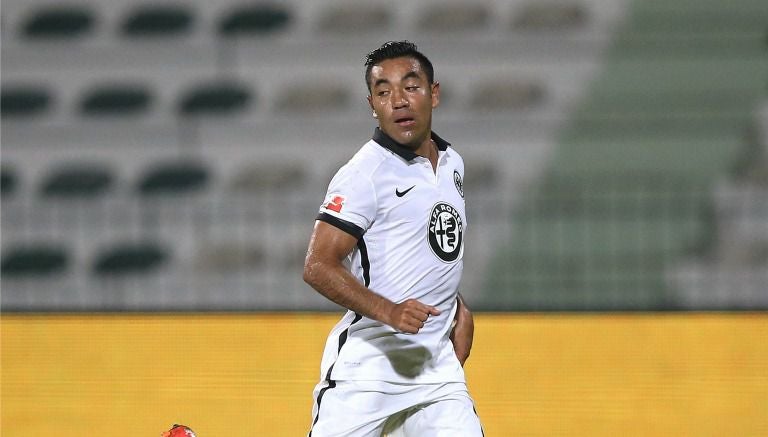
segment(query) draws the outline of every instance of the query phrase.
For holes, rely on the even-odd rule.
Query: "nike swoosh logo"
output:
[[[399,191],[396,187],[395,193],[397,197],[402,197],[405,195],[414,188],[415,188],[415,185],[409,188],[404,190],[405,191]]]

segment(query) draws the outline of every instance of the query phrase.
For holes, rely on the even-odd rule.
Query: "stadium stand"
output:
[[[716,208],[709,197],[715,181],[725,178],[747,150],[743,137],[756,100],[765,93],[765,79],[768,68],[765,47],[756,50],[767,11],[752,0],[739,2],[739,6],[682,0],[669,2],[634,2],[589,94],[582,100],[562,134],[554,157],[537,188],[515,213],[511,239],[501,251],[485,294],[487,302],[500,300],[500,294],[508,306],[533,310],[650,309],[696,308],[696,299],[685,298],[667,278],[677,262],[711,253],[718,234]],[[727,308],[766,305],[752,290],[752,300],[719,291],[715,307]],[[722,42],[717,37],[724,32],[739,36]],[[724,53],[727,42],[735,49]],[[755,223],[765,225],[765,215]],[[731,231],[724,238],[733,239]]]
[[[59,5],[41,0],[4,2],[2,105],[3,153],[3,235],[3,249],[47,239],[68,248],[72,255],[61,294],[38,280],[36,299],[29,298],[29,284],[3,279],[4,309],[327,309],[333,306],[305,288],[299,273],[312,221],[331,175],[373,130],[362,75],[362,56],[383,41],[408,37],[433,59],[443,93],[434,129],[457,146],[467,160],[466,187],[470,211],[465,294],[477,309],[651,309],[748,307],[756,303],[754,290],[730,301],[698,274],[722,257],[735,278],[749,277],[743,290],[766,287],[761,275],[743,276],[738,272],[761,271],[762,246],[749,244],[762,229],[761,192],[733,172],[746,159],[744,133],[758,100],[766,96],[765,9],[758,0],[667,1],[581,0],[542,3],[533,0],[413,2],[391,9],[374,0],[259,3],[193,1],[158,5],[112,0]],[[124,242],[157,242],[153,266],[126,279],[94,274],[94,266]],[[33,188],[49,184],[59,193],[93,193],[95,198],[45,196]]]
[[[742,164],[737,166],[737,171],[730,177],[717,182],[712,195],[717,229],[715,242],[711,251],[701,256],[682,259],[669,270],[669,282],[679,290],[680,297],[687,307],[713,309],[746,309],[768,306],[768,295],[765,291],[768,278],[768,145],[766,133],[767,108],[764,102],[754,112],[754,135],[748,136],[749,149]],[[730,291],[726,294],[721,292],[725,289]]]

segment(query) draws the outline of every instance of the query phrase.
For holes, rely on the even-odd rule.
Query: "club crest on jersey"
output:
[[[331,195],[327,201],[323,206],[325,208],[329,210],[334,211],[338,213],[340,212],[346,200],[345,196],[341,195]]]
[[[443,202],[439,202],[433,206],[430,215],[428,229],[428,242],[434,254],[440,259],[445,262],[453,262],[457,260],[461,252],[463,237],[463,223],[458,210],[450,204]]]
[[[463,182],[461,176],[457,170],[454,170],[453,176],[455,185],[457,189],[457,190],[463,199],[464,197]]]

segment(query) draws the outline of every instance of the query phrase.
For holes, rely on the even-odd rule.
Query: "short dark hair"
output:
[[[388,41],[366,55],[364,65],[366,66],[365,75],[366,85],[371,92],[370,81],[371,71],[374,65],[378,64],[385,60],[403,57],[410,57],[416,59],[420,64],[425,73],[430,84],[434,84],[434,72],[432,64],[427,57],[417,50],[417,46],[413,43],[408,41]]]

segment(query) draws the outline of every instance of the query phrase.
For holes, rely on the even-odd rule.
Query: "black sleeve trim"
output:
[[[351,235],[358,239],[359,239],[365,234],[365,230],[356,225],[352,223],[338,218],[326,213],[322,212],[318,214],[316,219],[330,224]]]

